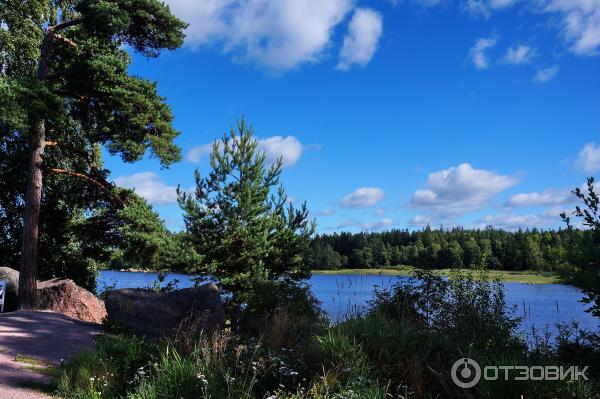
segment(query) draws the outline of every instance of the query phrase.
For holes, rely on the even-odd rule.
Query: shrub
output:
[[[110,336],[104,335],[98,337],[96,341],[96,351],[82,353],[59,369],[57,378],[58,394],[68,398],[120,398],[122,394],[137,384],[150,364],[156,359],[157,349],[155,345],[147,343],[135,337],[117,336]]]
[[[276,280],[278,281],[264,281],[255,285],[253,290],[254,294],[247,299],[245,307],[238,321],[238,330],[245,336],[262,337],[264,341],[271,349],[290,348],[306,341],[325,325],[326,319],[319,302],[306,284],[299,284],[289,281]]]

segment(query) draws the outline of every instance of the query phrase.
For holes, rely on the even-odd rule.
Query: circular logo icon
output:
[[[481,378],[481,369],[479,365],[475,360],[468,358],[463,358],[456,361],[453,365],[451,371],[451,377],[454,383],[459,387],[467,389],[467,388],[471,388],[478,384]]]

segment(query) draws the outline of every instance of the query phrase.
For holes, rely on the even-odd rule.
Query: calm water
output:
[[[524,316],[523,329],[529,331],[534,327],[539,331],[548,327],[550,331],[556,332],[555,323],[562,322],[578,321],[581,328],[592,330],[598,330],[598,321],[585,312],[586,305],[579,302],[582,297],[581,291],[571,286],[555,284],[542,284],[504,283],[508,305],[518,305],[518,315]],[[314,293],[322,303],[322,307],[334,320],[342,317],[352,311],[363,309],[372,296],[374,287],[389,288],[395,281],[404,277],[368,275],[314,275],[309,281]],[[113,271],[101,271],[98,282],[99,291],[105,285],[115,284],[116,288],[141,288],[151,286],[158,276],[154,273],[123,272]],[[193,283],[188,275],[168,274],[165,283],[176,279],[180,281],[178,288],[192,287]]]

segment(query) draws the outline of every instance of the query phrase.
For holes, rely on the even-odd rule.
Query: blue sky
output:
[[[168,169],[161,169],[157,161],[149,158],[134,164],[124,164],[117,158],[106,159],[118,185],[133,187],[153,204],[172,230],[184,228],[173,189],[179,184],[185,188],[193,186],[193,170],[208,171],[207,145],[219,138],[243,113],[253,126],[262,148],[270,156],[284,156],[283,184],[295,202],[306,201],[322,232],[390,228],[420,228],[425,225],[477,227],[491,225],[508,229],[534,227],[549,228],[561,226],[558,212],[574,207],[569,191],[600,170],[600,0],[523,0],[455,1],[433,0],[394,1],[308,0],[168,0],[173,12],[190,23],[185,47],[152,60],[135,55],[131,73],[157,81],[159,90],[173,109],[183,160]]]

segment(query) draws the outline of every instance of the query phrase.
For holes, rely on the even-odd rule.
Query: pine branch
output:
[[[121,206],[125,207],[126,203],[118,196],[113,192],[110,184],[106,180],[102,178],[98,180],[87,175],[82,173],[71,171],[66,169],[52,168],[48,168],[47,170],[53,173],[67,175],[79,178],[84,180],[99,188],[110,196],[112,200],[118,202]]]
[[[48,30],[53,32],[57,32],[61,30],[66,29],[70,27],[75,26],[84,22],[85,18],[78,18],[80,19],[76,19],[68,21],[63,22],[55,25],[48,28]]]
[[[53,141],[46,141],[45,144],[46,147],[55,147],[62,148],[79,155],[84,158],[88,165],[92,169],[96,169],[97,167],[94,161],[90,158],[90,154],[87,152],[70,145]]]
[[[72,40],[62,35],[54,33],[53,36],[55,38],[71,47],[75,48],[77,47],[77,43],[76,43]]]

